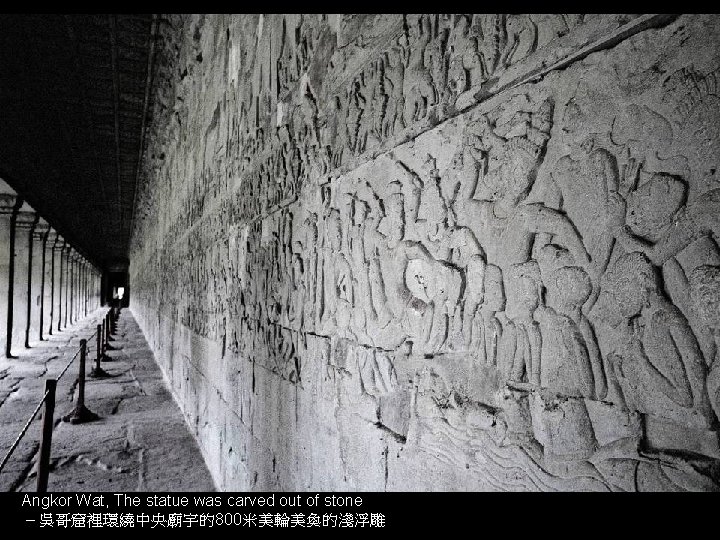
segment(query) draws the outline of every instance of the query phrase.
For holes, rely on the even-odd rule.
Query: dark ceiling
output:
[[[143,135],[150,111],[147,103],[151,84],[156,21],[152,15],[39,15],[0,15],[0,176],[21,194],[36,211],[87,257],[102,266],[127,258],[139,162],[143,145]]]

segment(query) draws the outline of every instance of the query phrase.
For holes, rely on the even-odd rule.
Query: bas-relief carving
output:
[[[440,126],[344,174],[322,177],[342,163],[335,149],[356,156],[424,115],[449,95],[459,95],[501,67],[536,50],[542,32],[529,18],[409,17],[401,38],[346,86],[344,97],[329,100],[338,114],[322,119],[319,92],[295,68],[304,62],[288,54],[284,93],[298,80],[303,100],[286,108],[270,146],[247,152],[259,175],[247,175],[233,203],[222,206],[225,218],[205,217],[206,229],[192,229],[178,251],[148,260],[147,267],[180,273],[154,292],[137,291],[149,306],[153,293],[194,332],[223,342],[229,351],[331,401],[340,394],[340,405],[390,430],[407,449],[454,467],[468,467],[477,484],[495,489],[717,489],[712,472],[720,455],[717,432],[720,370],[717,366],[720,302],[716,172],[718,103],[715,70],[681,67],[664,75],[662,100],[637,77],[633,82],[643,92],[633,92],[610,74],[598,90],[583,82],[583,74],[600,68],[601,77],[612,71],[612,62],[575,67],[540,84],[523,87]],[[203,214],[204,191],[196,184],[187,209],[193,221]],[[477,45],[478,35],[503,37],[481,51]]]
[[[311,176],[325,175],[421,121],[434,124],[447,116],[458,93],[474,94],[484,82],[584,23],[583,17],[499,15],[427,15],[389,16],[379,24],[348,31],[355,46],[339,48],[338,26],[326,15],[249,18],[241,24],[230,23],[230,27],[243,29],[229,37],[228,46],[211,49],[202,38],[205,19],[188,20],[193,42],[179,56],[182,83],[175,91],[175,107],[158,106],[176,120],[167,124],[165,138],[188,147],[187,133],[203,129],[208,134],[203,145],[194,145],[182,154],[191,155],[182,168],[171,155],[169,164],[192,188],[186,193],[169,191],[185,209],[171,223],[170,238],[176,238],[205,211],[206,204],[228,188],[239,183],[248,186],[232,206],[236,219],[251,220],[295,199],[299,186]],[[197,57],[218,55],[217,61],[225,65],[244,46],[241,60],[233,62],[241,72],[224,91],[217,90],[221,85],[196,84]],[[206,124],[198,125],[200,104],[206,103],[208,90],[219,97]],[[164,147],[160,144],[150,163],[165,161]],[[348,80],[348,63],[365,67]],[[203,162],[203,173],[192,174],[196,162]],[[347,32],[348,22],[343,19],[340,32]],[[367,47],[377,47],[369,57]],[[384,39],[376,33],[385,28]],[[139,211],[140,223],[146,212]],[[366,59],[357,65],[358,56]]]

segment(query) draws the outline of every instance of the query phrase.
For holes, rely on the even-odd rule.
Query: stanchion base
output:
[[[62,421],[68,422],[72,424],[76,424],[88,422],[96,420],[100,418],[98,415],[92,412],[84,406],[80,407],[77,407],[72,411],[68,414],[62,417]]]
[[[88,377],[99,378],[106,378],[112,376],[109,374],[100,367],[101,368],[93,368],[90,373]]]

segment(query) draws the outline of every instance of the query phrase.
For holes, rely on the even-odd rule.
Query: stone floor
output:
[[[121,312],[108,360],[102,367],[111,377],[103,379],[86,378],[86,407],[101,417],[96,421],[75,425],[61,421],[61,417],[72,410],[77,391],[77,358],[58,383],[48,491],[209,491],[215,488],[196,443],[187,428],[180,411],[169,393],[142,333],[128,309]],[[26,351],[18,359],[0,360],[0,461],[42,397],[45,377],[57,377],[79,347],[79,340],[91,334],[106,312],[104,307],[73,326]],[[41,423],[39,414],[0,475],[0,491],[34,491],[36,482],[35,465],[39,447]],[[95,357],[95,338],[89,342],[88,373]]]

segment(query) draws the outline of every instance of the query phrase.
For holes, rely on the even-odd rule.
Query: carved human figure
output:
[[[470,23],[466,15],[460,15],[457,19],[448,44],[449,54],[448,83],[451,94],[456,98],[468,89],[471,84],[478,84],[481,80],[482,72],[481,61],[477,49],[476,39],[469,35]]]
[[[484,285],[486,266],[484,259],[480,256],[475,256],[469,262],[466,269],[466,291],[464,300],[462,330],[466,347],[474,349],[484,346],[483,328],[481,324],[474,328],[474,324],[478,309],[484,298]]]
[[[588,275],[583,269],[575,266],[561,266],[543,280],[547,290],[546,305],[541,305],[535,312],[543,336],[542,345],[540,380],[541,386],[562,395],[602,400],[606,397],[607,389],[606,378],[595,336],[587,317],[583,313],[582,308],[592,292],[592,284]]]
[[[498,367],[498,359],[503,336],[503,327],[498,314],[505,310],[505,299],[502,280],[502,273],[496,265],[485,265],[481,256],[473,256],[466,270],[467,290],[473,291],[465,297],[463,331],[468,348],[480,364],[489,367]],[[505,373],[505,379],[509,378],[509,373]],[[471,285],[476,283],[480,285]]]
[[[720,266],[703,265],[694,269],[690,276],[690,293],[693,304],[703,322],[711,330],[715,343],[716,356],[706,360],[710,366],[706,384],[711,404],[717,417],[720,418],[720,351],[720,312]]]
[[[346,128],[348,149],[354,154],[359,154],[364,151],[367,138],[366,127],[363,118],[367,101],[363,95],[359,80],[354,80],[351,84],[347,98]]]
[[[665,298],[655,270],[649,260],[640,252],[631,252],[619,257],[603,277],[602,288],[617,315],[611,322],[618,336],[615,347],[608,355],[609,375],[618,382],[626,406],[630,409],[696,425],[707,425],[712,416],[706,388],[706,368],[697,342],[685,318],[680,311]]]
[[[303,261],[300,253],[294,252],[291,259],[290,280],[289,293],[285,310],[287,312],[288,320],[291,326],[296,329],[302,328],[304,323],[303,318],[306,301],[306,297],[304,285],[304,274]]]
[[[301,253],[303,260],[303,286],[306,292],[306,296],[307,300],[303,306],[304,314],[303,318],[306,331],[315,331],[315,326],[318,320],[320,301],[318,288],[320,268],[318,262],[318,244],[319,238],[317,224],[317,214],[309,212],[302,222],[302,228],[303,234],[300,247],[296,250]]]
[[[373,75],[370,82],[372,111],[372,123],[368,137],[368,146],[373,147],[381,143],[385,136],[384,129],[386,112],[387,112],[389,98],[386,90],[385,61],[383,57],[374,62],[371,68]]]
[[[408,57],[403,82],[403,92],[405,97],[404,118],[405,126],[424,118],[427,114],[428,109],[437,103],[437,93],[432,83],[432,79],[424,64],[424,51],[431,41],[429,15],[409,15],[407,19],[408,36],[403,36],[406,44]]]
[[[292,44],[292,39],[287,29],[287,20],[283,18],[282,42],[280,52],[278,56],[277,65],[278,94],[282,95],[289,90],[290,85],[297,79],[297,67],[294,56],[294,48]]]
[[[405,285],[413,297],[422,301],[430,309],[423,311],[421,340],[427,347],[426,352],[438,352],[446,342],[450,325],[450,318],[454,311],[460,298],[460,294],[462,279],[460,272],[450,264],[435,260],[421,244],[406,242],[403,248],[404,256],[408,258],[404,274]],[[417,329],[417,318],[408,324],[409,328]]]
[[[488,261],[501,267],[504,271],[512,265],[526,262],[529,258],[531,245],[537,233],[547,233],[556,238],[554,242],[567,248],[578,264],[587,265],[590,259],[580,236],[572,223],[565,215],[542,204],[529,204],[523,203],[536,178],[537,170],[542,160],[545,143],[535,144],[524,136],[506,138],[496,135],[487,117],[482,116],[470,127],[462,157],[458,161],[461,191],[454,206],[459,222],[467,224],[473,231],[488,255]]]
[[[441,103],[443,94],[446,92],[447,82],[447,69],[444,51],[444,34],[436,32],[434,33],[430,32],[433,36],[429,41],[423,53],[423,63],[428,72],[437,96],[437,101]],[[427,29],[432,31],[432,22],[428,20]],[[437,18],[437,14],[433,17]]]
[[[593,280],[597,281],[607,267],[614,243],[612,237],[607,234],[607,224],[612,218],[612,197],[619,189],[619,179],[615,157],[603,148],[594,148],[589,154],[580,149],[577,154],[566,155],[557,162],[550,177],[552,181],[552,187],[545,193],[544,200],[546,205],[564,211],[572,221],[588,248],[592,264],[588,269]]]
[[[376,345],[394,349],[408,338],[425,352],[437,352],[446,340],[450,321],[450,315],[455,309],[460,297],[462,278],[459,270],[452,264],[436,260],[422,244],[416,241],[405,240],[406,206],[405,199],[400,186],[396,186],[396,191],[392,192],[384,199],[385,215],[378,226],[378,232],[385,237],[385,245],[378,248],[381,280],[374,289],[373,295],[377,293],[379,298],[385,297],[387,306],[394,314],[393,321],[376,333]]]
[[[428,155],[423,165],[424,179],[417,177],[412,179],[421,187],[420,191],[414,190],[413,194],[420,193],[417,215],[414,224],[419,240],[429,248],[431,252],[436,253],[438,249],[444,249],[445,231],[448,225],[446,204],[440,189],[440,179],[435,160],[432,156]],[[408,198],[409,203],[413,204],[412,198]],[[438,258],[445,258],[441,254]]]
[[[365,231],[368,226],[372,226],[372,222],[368,222],[369,205],[354,194],[346,194],[343,206],[351,211],[345,222],[348,223],[347,245],[348,243],[349,259],[353,268],[354,284],[355,290],[354,294],[355,302],[353,306],[353,327],[358,335],[369,341],[368,330],[377,322],[377,317],[371,297],[370,275],[368,269],[368,259],[365,249]]]
[[[369,264],[371,299],[378,317],[376,330],[373,334],[375,346],[390,348],[400,345],[404,338],[401,322],[403,311],[408,299],[404,293],[405,289],[403,274],[404,269],[402,255],[398,258],[395,256],[401,248],[405,235],[405,206],[403,194],[392,189],[383,201],[384,214],[375,227],[369,226],[365,227],[365,238],[371,248],[372,255]]]
[[[335,327],[341,336],[349,330],[352,313],[352,307],[354,303],[352,269],[345,255],[343,248],[343,243],[342,223],[339,210],[333,208],[329,210],[325,220],[325,240],[323,246],[323,290],[321,320],[321,328],[330,331],[331,326],[331,319],[335,321]]]
[[[689,294],[688,276],[695,268],[704,264],[714,264],[720,257],[717,241],[720,225],[716,209],[720,203],[720,189],[715,189],[701,195],[689,204],[685,204],[687,190],[684,182],[679,178],[663,173],[654,173],[651,179],[625,196],[616,193],[614,198],[615,210],[614,220],[608,223],[608,236],[616,239],[626,251],[638,251],[647,255],[653,263],[662,268],[671,297],[690,322],[699,340],[704,355],[709,363],[716,354],[717,347],[710,328],[699,318],[693,305],[688,302]],[[685,261],[682,266],[679,261],[682,257]]]
[[[709,191],[696,198],[693,202],[679,208],[665,225],[664,230],[656,242],[649,242],[635,234],[630,225],[623,224],[625,217],[625,201],[619,197],[615,198],[616,208],[616,215],[613,232],[616,237],[627,250],[641,251],[649,257],[655,265],[660,266],[699,239],[707,236],[716,238],[720,238],[720,217],[717,211],[720,204],[720,188]]]
[[[535,50],[537,43],[537,25],[531,20],[530,15],[524,14],[513,14],[506,16],[505,23],[505,31],[507,38],[501,57],[500,63],[504,67],[508,66],[523,59]]]
[[[508,339],[514,335],[514,343],[509,343],[503,352],[512,355],[512,361],[505,359],[504,364],[512,364],[511,379],[515,381],[521,381],[524,373],[528,381],[536,385],[540,385],[540,359],[542,339],[538,323],[533,316],[540,303],[540,288],[542,284],[540,277],[540,272],[536,260],[527,262],[513,265],[504,274],[506,285],[506,299],[505,314],[512,323],[513,333],[508,334]]]
[[[367,180],[365,184],[358,185],[354,195],[358,209],[355,213],[354,218],[358,231],[361,236],[360,241],[363,257],[361,273],[366,274],[358,278],[365,281],[366,290],[367,328],[368,334],[372,336],[378,329],[386,327],[393,317],[393,313],[388,306],[384,280],[380,263],[381,252],[386,252],[386,236],[388,229],[381,233],[379,229],[384,217],[383,208],[390,204],[388,200],[383,201],[382,208],[380,198]]]
[[[549,128],[545,121],[548,112],[546,106],[539,106],[538,111],[539,120],[534,121],[533,114],[521,116],[522,130],[511,126],[507,133],[517,132],[522,135],[507,138],[496,135],[487,117],[482,117],[471,128],[462,158],[455,161],[460,181],[460,194],[454,205],[459,222],[468,224],[487,253],[487,262],[498,266],[503,272],[507,299],[505,311],[510,322],[505,338],[516,342],[503,347],[504,354],[512,355],[513,360],[503,359],[502,365],[511,364],[511,377],[518,381],[525,371],[530,382],[540,384],[540,332],[532,314],[540,302],[541,279],[538,264],[530,260],[532,245],[538,233],[544,233],[548,240],[567,248],[578,265],[589,265],[589,257],[580,236],[566,216],[541,204],[523,204],[536,175],[542,157],[547,136],[539,138],[539,145],[530,140]]]

